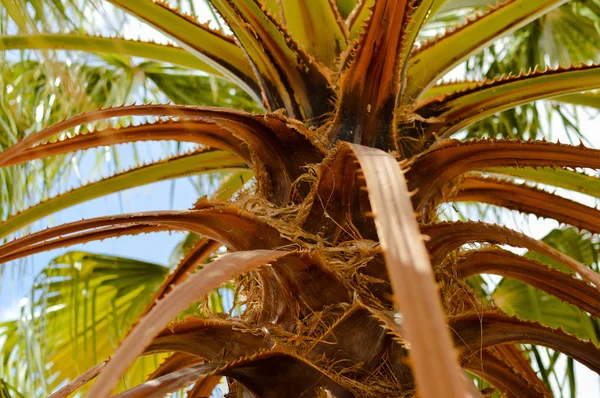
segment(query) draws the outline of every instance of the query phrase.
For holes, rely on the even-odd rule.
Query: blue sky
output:
[[[155,233],[136,236],[128,236],[59,249],[29,257],[24,264],[13,263],[5,265],[0,286],[0,320],[13,319],[19,314],[19,303],[22,297],[28,295],[34,276],[54,258],[68,250],[81,250],[134,258],[166,265],[171,251],[185,235],[184,233]],[[52,216],[43,219],[33,225],[32,231],[61,223],[99,216],[114,214],[144,211],[190,208],[199,196],[187,177],[176,180],[174,193],[172,181],[164,181],[110,195],[74,206]],[[172,41],[153,28],[132,18],[126,18],[123,28],[117,31],[125,38],[164,43]],[[90,154],[81,159],[79,165],[79,172],[70,176],[66,187],[62,187],[61,192],[71,187],[77,187],[88,181],[98,179],[98,174],[90,175],[95,159],[95,154]],[[137,143],[142,162],[160,159],[175,152],[173,143]],[[87,20],[95,22],[86,28],[89,33],[95,32],[107,36],[113,36],[116,28],[103,17],[96,15],[88,15]],[[127,145],[118,146],[119,158],[123,170],[135,165],[133,153]],[[212,16],[204,1],[195,1],[195,8],[200,20],[210,20]],[[114,172],[113,163],[108,152],[103,165],[102,175],[107,176]],[[108,15],[124,15],[109,4],[102,3]],[[140,102],[140,98],[133,97],[129,100]],[[65,52],[58,52],[59,57],[64,56]],[[184,144],[182,150],[192,147]],[[92,12],[89,6],[86,11]]]
[[[27,258],[24,265],[14,262],[5,265],[0,292],[0,321],[18,316],[19,300],[28,293],[35,275],[55,257],[69,250],[80,250],[134,258],[166,265],[170,254],[175,245],[184,237],[184,233],[155,233],[136,236],[127,236],[60,249],[38,254]],[[35,224],[34,230],[66,222],[106,215],[144,211],[190,208],[198,197],[196,191],[187,177],[176,180],[172,196],[171,191],[173,187],[171,181],[164,181],[110,195],[71,207],[49,218],[44,218]],[[133,164],[133,158],[130,151],[121,151],[123,164]],[[156,151],[161,150],[160,144],[148,145]],[[86,170],[85,160],[81,168]]]

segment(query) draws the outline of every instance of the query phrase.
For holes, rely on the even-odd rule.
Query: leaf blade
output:
[[[333,3],[329,0],[319,0],[308,2],[293,0],[282,0],[281,5],[285,19],[286,27],[294,38],[321,62],[329,67],[333,67],[338,57],[347,47],[347,34],[345,25]]]
[[[145,166],[138,167],[81,187],[54,197],[31,207],[4,221],[0,227],[0,238],[41,218],[56,212],[83,202],[124,190],[160,181],[192,175],[207,173],[219,170],[233,170],[246,168],[245,162],[237,156],[223,151],[202,151],[172,158]]]
[[[485,171],[516,177],[544,184],[562,188],[600,198],[600,179],[595,177],[564,169],[542,168],[530,168],[532,167],[516,168],[508,167],[504,168],[493,168],[485,169]]]
[[[383,149],[395,148],[397,139],[395,110],[401,87],[401,81],[405,62],[410,55],[404,47],[404,39],[410,24],[409,20],[411,9],[409,0],[382,0],[375,3],[366,29],[361,37],[349,51],[351,55],[351,61],[340,79],[340,90],[334,125],[330,132],[332,141],[337,139]]]
[[[537,100],[557,97],[561,94],[566,94],[593,89],[600,87],[600,65],[593,64],[564,68],[560,67],[540,72],[536,70],[527,74],[521,73],[518,77],[501,78],[478,87],[470,88],[463,92],[455,93],[443,98],[434,100],[418,109],[428,110],[421,114],[427,117],[439,118],[440,122],[433,122],[431,128],[436,130],[442,136],[448,136],[475,122],[495,113]]]
[[[33,49],[40,50],[59,50],[80,51],[104,54],[114,54],[151,59],[163,62],[171,63],[216,75],[221,76],[220,72],[181,48],[169,45],[164,45],[151,42],[145,42],[120,38],[110,38],[70,34],[30,34],[28,35],[0,36],[0,51]]]
[[[461,377],[454,349],[448,332],[427,252],[423,243],[406,186],[403,175],[396,161],[391,155],[379,150],[350,144],[361,165],[370,194],[370,200],[393,289],[395,305],[402,310],[407,338],[411,345],[415,375],[419,392],[424,397],[454,396],[459,397],[469,396]]]
[[[500,249],[484,249],[480,250],[467,251],[465,255],[460,258],[457,267],[457,276],[462,279],[476,274],[489,273],[512,279],[525,283],[580,308],[596,317],[600,317],[600,292],[586,283],[570,275],[528,258]],[[536,319],[543,323],[541,319]]]
[[[266,106],[272,111],[282,108],[286,110],[289,116],[300,120],[304,120],[311,124],[319,118],[330,111],[331,105],[329,101],[332,93],[328,83],[329,72],[307,54],[270,14],[266,13],[263,6],[256,0],[209,0],[226,21],[251,61],[256,73]]]
[[[183,16],[162,3],[144,0],[131,1],[127,0],[110,0],[111,3],[121,8],[168,35],[176,41],[184,48],[218,71],[224,76],[237,83],[241,88],[260,102],[260,92],[253,72],[243,52],[232,39],[227,37],[200,24],[188,17]]]
[[[498,5],[490,10],[484,16],[456,28],[449,34],[418,52],[412,57],[407,74],[408,85],[405,95],[406,101],[415,99],[455,66],[467,58],[503,35],[508,34],[547,13],[569,0],[509,0],[504,3]],[[436,65],[436,68],[429,68],[428,65]]]
[[[551,193],[546,192],[540,189],[523,184],[515,184],[507,180],[469,175],[461,184],[455,200],[460,201],[486,203],[550,219],[555,219],[560,223],[564,223],[596,233],[600,233],[600,212],[596,209]]]

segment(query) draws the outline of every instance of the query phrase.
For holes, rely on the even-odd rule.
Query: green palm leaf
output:
[[[43,333],[45,343],[43,352],[44,362],[53,364],[46,372],[58,375],[49,387],[53,389],[66,379],[71,380],[109,355],[114,350],[147,305],[150,298],[168,272],[168,268],[161,265],[130,259],[84,252],[69,252],[54,259],[42,272],[34,285],[32,294],[33,300],[32,313],[39,315],[35,323],[38,333]],[[158,363],[158,358],[144,358],[137,362],[123,382],[125,386],[145,380],[146,375],[153,371]],[[44,375],[32,375],[39,377]]]

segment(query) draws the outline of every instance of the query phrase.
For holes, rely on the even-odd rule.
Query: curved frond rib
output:
[[[438,196],[443,186],[458,176],[470,171],[482,170],[495,167],[560,167],[600,169],[600,150],[588,148],[582,145],[576,146],[550,143],[543,141],[493,140],[475,140],[463,142],[455,140],[447,140],[441,142],[433,148],[420,156],[408,166],[407,176],[410,191],[418,190],[413,197],[413,202],[416,208],[422,211],[428,206],[432,205],[431,200]]]
[[[99,146],[144,140],[185,140],[219,147],[236,153],[254,166],[260,189],[274,202],[281,203],[288,201],[292,184],[303,172],[303,167],[309,164],[321,162],[324,152],[312,143],[310,139],[283,117],[272,115],[267,117],[219,108],[149,104],[102,109],[68,119],[29,136],[0,154],[0,167],[43,156]],[[87,123],[122,116],[166,116],[192,119],[141,125],[114,129],[107,129],[90,134],[80,135],[54,143],[38,146],[34,146],[66,130]]]
[[[449,325],[454,335],[456,344],[462,351],[463,358],[468,358],[479,355],[480,350],[502,344],[532,344],[544,346],[568,355],[597,373],[600,373],[600,350],[593,343],[580,340],[559,329],[551,329],[536,322],[524,321],[517,318],[492,312],[463,315],[449,319]]]
[[[521,72],[518,76],[503,77],[466,90],[435,99],[417,108],[415,112],[424,118],[430,118],[437,121],[430,124],[425,133],[431,135],[434,131],[437,136],[447,137],[471,124],[495,113],[537,100],[556,97],[561,94],[568,94],[593,89],[600,87],[600,65],[590,64],[565,68],[559,67],[539,72],[536,68],[533,72],[525,73]]]
[[[411,54],[420,33],[428,18],[435,13],[436,9],[442,5],[445,0],[411,0],[409,3],[409,14],[407,17],[407,25],[402,40],[402,46],[399,54],[403,54],[401,64],[401,78],[400,82],[401,86],[398,100],[401,100],[407,88],[408,83],[406,77],[408,71],[411,58]]]
[[[275,345],[262,331],[251,328],[240,320],[215,320],[193,317],[189,317],[182,321],[171,324],[156,335],[152,341],[144,350],[144,355],[174,351],[195,355],[207,361],[224,361],[229,362],[239,358],[248,356],[256,352],[270,349]]]
[[[214,240],[206,238],[203,238],[198,240],[182,259],[178,263],[174,270],[168,275],[154,295],[149,305],[144,314],[152,309],[158,300],[162,299],[173,286],[185,280],[192,271],[200,264],[206,261],[222,244]],[[220,189],[211,197],[218,201],[224,201],[230,198],[239,188],[236,184],[243,185],[244,181],[243,176],[238,173],[233,173],[222,183]]]
[[[235,82],[256,100],[260,103],[261,92],[250,64],[247,60],[242,49],[238,47],[233,38],[225,35],[197,22],[193,18],[180,14],[164,3],[145,0],[133,2],[129,0],[110,0],[110,2],[156,28],[172,38],[185,49],[218,71],[224,76]]]
[[[500,249],[488,249],[484,250],[469,251],[459,258],[456,268],[458,277],[463,278],[478,274],[488,273],[518,280],[557,297],[562,300],[574,305],[596,317],[600,317],[600,291],[581,280],[528,258]]]
[[[203,398],[211,395],[214,390],[220,382],[222,377],[217,376],[200,377],[194,384],[193,388],[189,390],[187,398]]]
[[[68,233],[72,234],[66,237],[58,236],[54,239],[34,241],[30,246],[19,239],[14,240],[0,247],[0,264],[42,252],[73,245],[122,236],[168,231],[174,231],[179,229],[147,224],[139,224],[137,225],[119,225],[115,227],[106,227],[80,233],[74,233],[79,229],[75,229]]]
[[[132,362],[139,356],[161,330],[180,313],[214,289],[233,277],[274,261],[286,255],[286,252],[278,252],[270,250],[257,250],[253,251],[228,253],[206,266],[201,270],[193,274],[185,281],[178,285],[141,320],[124,340],[100,375],[97,381],[90,391],[88,395],[100,398],[107,397],[113,390],[121,376]]]
[[[356,145],[350,145],[359,160],[369,193],[370,200],[375,219],[375,223],[388,270],[394,295],[394,304],[402,311],[407,340],[411,345],[411,355],[414,366],[415,378],[420,395],[424,397],[455,396],[467,396],[466,388],[456,361],[455,352],[448,334],[443,332],[446,324],[429,259],[410,200],[403,173],[392,155],[380,150]],[[431,384],[432,377],[437,381]]]
[[[223,363],[209,363],[201,364],[181,369],[145,382],[137,386],[113,396],[115,398],[163,398],[169,394],[177,391],[189,386],[198,380],[207,377],[211,377]]]
[[[69,223],[31,234],[8,243],[0,247],[0,261],[8,261],[5,259],[18,251],[22,256],[25,250],[30,249],[42,250],[47,247],[61,247],[69,238],[68,234],[75,234],[75,241],[70,244],[90,241],[91,237],[98,239],[97,234],[108,230],[109,235],[103,235],[102,238],[116,236],[123,230],[119,227],[131,228],[135,230],[141,228],[167,230],[185,230],[215,239],[236,250],[279,247],[287,245],[291,242],[281,237],[278,231],[264,222],[260,221],[250,214],[230,206],[218,206],[201,210],[136,213],[102,217]]]
[[[26,34],[28,35],[0,36],[0,51],[13,50],[17,49],[22,50],[30,49],[43,50],[59,50],[82,51],[94,53],[120,54],[125,56],[140,57],[178,65],[199,70],[212,74],[220,76],[221,73],[185,50],[176,46],[124,39],[119,37],[111,38],[72,34]]]
[[[47,157],[104,146],[143,141],[160,141],[167,140],[192,142],[228,150],[242,156],[245,160],[249,161],[250,157],[249,153],[241,148],[241,141],[228,136],[224,130],[215,123],[199,120],[169,120],[128,126],[110,127],[100,130],[96,130],[55,141],[50,141],[25,149],[21,149],[19,154],[11,155],[17,151],[10,148],[2,153],[1,158],[7,157],[2,166],[9,166]],[[33,135],[45,136],[45,129]],[[54,125],[47,129],[55,130]],[[66,130],[73,126],[69,126],[62,130]]]
[[[461,354],[463,368],[483,377],[489,381],[493,380],[496,387],[507,392],[509,397],[514,398],[524,396],[534,398],[545,397],[546,387],[538,378],[534,371],[529,367],[529,363],[523,359],[529,368],[529,373],[521,366],[515,366],[519,359],[507,358],[506,352],[510,352],[515,349],[515,345],[504,345],[485,349],[475,355],[466,355],[464,350]],[[373,316],[381,322],[381,326],[397,339],[392,341],[388,354],[392,360],[391,365],[395,370],[396,377],[400,377],[403,383],[412,384],[412,374],[407,362],[409,350],[404,344],[404,330],[389,313],[377,310],[370,309]],[[521,394],[511,395],[511,393],[519,392],[518,388],[526,388]],[[456,346],[464,346],[467,342],[462,342]],[[483,375],[494,372],[487,378]],[[493,361],[488,369],[488,361]],[[454,335],[455,340],[461,338]]]
[[[175,352],[167,358],[162,362],[160,364],[154,372],[148,376],[148,380],[156,379],[157,378],[179,370],[199,364],[206,361],[202,358],[192,354],[188,354],[181,352]]]
[[[523,349],[515,345],[508,344],[504,345],[499,345],[488,351],[493,351],[495,356],[507,364],[512,369],[533,386],[532,390],[540,391],[549,394],[548,388],[535,371],[532,366],[532,363],[524,356]]]
[[[78,377],[67,384],[66,386],[62,387],[57,391],[48,396],[48,398],[66,398],[68,397],[84,385],[95,378],[102,370],[107,363],[107,360],[102,362],[83,373]]]
[[[547,391],[538,391],[535,386],[528,382],[525,378],[506,363],[488,350],[484,350],[479,356],[473,356],[463,367],[473,373],[481,377],[496,387],[507,392],[509,398],[545,398]]]
[[[569,0],[506,0],[473,19],[469,19],[463,24],[453,28],[443,35],[425,43],[412,55],[407,76],[408,88],[405,97],[407,101],[411,101],[419,97],[419,95],[433,85],[454,67],[472,55],[489,45],[500,37],[510,33],[558,7]]]
[[[9,218],[0,225],[0,238],[39,219],[71,206],[106,195],[127,189],[165,180],[215,171],[223,171],[246,168],[243,160],[237,156],[227,152],[221,151],[204,150],[163,160],[155,163],[135,168],[72,190],[41,202]]]
[[[583,278],[600,289],[600,275],[591,269],[568,256],[537,240],[516,231],[497,225],[478,222],[445,222],[422,227],[422,233],[431,237],[428,247],[431,254],[432,263],[438,265],[442,263],[448,253],[459,248],[465,244],[477,242],[487,242],[522,247],[541,254],[564,265],[578,274]]]
[[[467,176],[465,180],[460,184],[458,192],[453,201],[480,202],[500,206],[505,208],[535,215],[539,217],[549,218],[580,228],[585,229],[593,233],[600,233],[600,211],[596,209],[524,184],[515,184],[509,181],[491,178],[474,176]]]
[[[316,396],[321,391],[325,390],[331,393],[335,398],[350,398],[355,397],[344,384],[337,382],[342,376],[327,372],[314,366],[309,362],[298,356],[274,352],[257,353],[252,357],[242,359],[221,370],[220,374],[234,378],[260,397],[269,398],[277,398],[281,397],[300,398],[304,396]]]
[[[111,107],[81,114],[63,121],[55,124],[39,132],[30,135],[4,151],[0,155],[0,166],[10,165],[12,160],[28,149],[32,148],[36,145],[48,140],[60,133],[67,130],[81,125],[111,118],[139,116],[174,117],[188,118],[197,117],[208,117],[231,112],[218,108],[170,105],[171,104],[145,104],[143,105],[133,105],[127,106]],[[94,147],[96,144],[90,144],[84,148]],[[231,111],[240,114],[245,114],[242,112]],[[68,150],[80,149],[76,147]],[[109,137],[101,137],[106,140]],[[91,138],[89,136],[86,141]]]
[[[350,398],[355,396],[335,380],[339,377],[327,373],[313,366],[305,360],[295,355],[274,351],[270,352],[261,352],[229,363],[225,362],[219,362],[200,365],[175,372],[172,376],[162,376],[156,384],[160,389],[161,397],[175,387],[181,388],[192,383],[194,373],[197,377],[220,375],[230,377],[236,380],[260,397],[271,398],[287,397],[292,398],[301,398],[305,396],[315,396],[319,391],[326,390],[338,398]],[[145,395],[153,392],[153,384],[149,381],[141,385],[117,396],[121,398],[152,397],[157,395]]]
[[[169,274],[156,293],[145,312],[146,313],[152,309],[160,299],[162,299],[173,287],[187,279],[190,273],[200,264],[207,260],[222,244],[211,239],[203,238],[198,241],[189,251],[185,257],[181,260],[173,271]]]
[[[421,100],[424,101],[437,97],[443,98],[452,94],[459,92],[463,92],[487,85],[485,81],[458,80],[456,81],[444,82],[432,87],[421,95]],[[591,91],[587,92],[582,92],[560,95],[556,97],[549,97],[548,100],[558,103],[570,104],[590,107],[600,109],[600,92],[596,91]]]
[[[206,362],[203,358],[191,354],[187,354],[180,352],[176,352],[163,361],[153,373],[148,377],[148,381],[150,381],[183,369],[185,369]],[[197,380],[194,383],[194,387],[188,391],[187,396],[189,398],[203,398],[209,396],[220,381],[222,376],[214,376],[198,376]]]

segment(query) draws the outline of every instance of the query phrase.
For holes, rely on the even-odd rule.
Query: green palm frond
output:
[[[86,11],[96,8],[96,0],[84,2],[77,0],[64,0],[60,1],[54,0],[1,0],[0,4],[6,12],[0,13],[0,30],[4,31],[9,28],[15,28],[22,32],[36,32],[41,26],[44,30],[57,27],[61,29],[71,29],[80,27],[84,20]]]
[[[580,0],[569,2],[520,29],[510,36],[494,45],[467,61],[466,68],[468,79],[492,78],[521,70],[527,71],[539,65],[567,66],[573,63],[577,64],[600,61],[600,54],[596,46],[600,38],[600,8],[595,0]],[[537,103],[530,103],[511,110],[502,112],[489,119],[472,125],[468,130],[468,137],[520,137],[535,138],[547,132],[547,118],[555,113],[563,122],[565,131],[575,140],[584,138],[579,128],[579,122],[573,115],[573,108],[563,104]]]
[[[600,345],[600,322],[598,318],[590,315],[579,308],[562,301],[556,297],[519,281],[503,277],[490,296],[498,307],[509,314],[515,315],[523,319],[536,320],[549,327],[560,328],[582,339],[593,341],[596,345]],[[595,236],[582,235],[572,228],[553,230],[542,239],[545,243],[567,255],[597,270],[600,251],[600,244]],[[560,362],[570,362],[561,352],[545,349],[548,360],[542,360],[543,348],[532,346],[530,349],[539,369],[539,373],[550,389],[554,385],[564,397],[568,392],[571,397],[577,396],[576,374],[572,363],[568,366],[566,374],[556,364]],[[559,269],[566,271],[563,266],[536,253],[529,252],[526,256]],[[553,383],[566,376],[568,380],[568,384],[561,382]]]
[[[7,339],[2,345],[3,375],[23,374],[17,380],[19,386],[29,386],[28,392],[42,390],[48,393],[65,380],[72,379],[110,354],[148,304],[149,300],[170,269],[160,265],[131,259],[84,252],[69,252],[56,258],[40,273],[32,289],[31,304],[19,320],[2,324],[3,334]],[[123,382],[126,385],[143,382],[146,376],[156,368],[160,358],[147,357],[137,362]],[[28,348],[38,346],[39,352],[28,352]],[[30,366],[18,369],[24,361],[30,362]],[[36,358],[32,364],[30,358]]]

